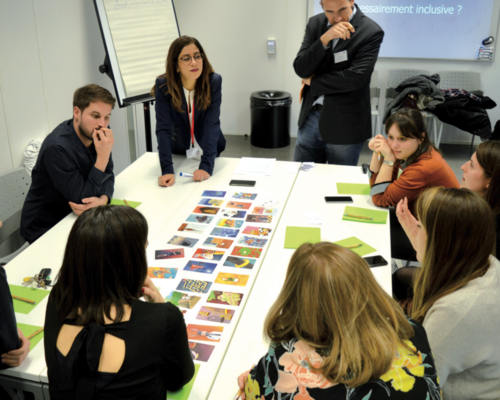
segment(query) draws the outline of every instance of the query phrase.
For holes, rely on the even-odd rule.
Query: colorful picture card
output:
[[[223,291],[211,291],[208,297],[207,302],[215,304],[221,304],[235,306],[239,306],[243,297],[243,294]]]
[[[233,250],[231,254],[231,255],[236,256],[254,258],[258,258],[261,256],[262,250],[261,248],[257,248],[243,247],[236,246]]]
[[[155,259],[168,259],[183,258],[184,256],[184,249],[180,248],[179,249],[161,250],[156,250],[155,253]]]
[[[225,261],[223,265],[223,266],[230,267],[246,269],[252,269],[254,266],[256,261],[255,259],[247,258],[240,258],[232,256],[229,256]]]
[[[273,218],[273,216],[269,215],[253,215],[249,214],[246,218],[246,222],[261,223],[271,223]]]
[[[212,216],[195,214],[191,214],[186,220],[186,222],[191,222],[207,224],[211,223],[211,221],[215,218]]]
[[[219,342],[224,328],[220,326],[200,325],[192,324],[188,324],[187,329],[188,339],[193,340],[205,341],[212,342]]]
[[[205,214],[214,215],[219,211],[219,208],[207,206],[197,206],[193,211],[193,213]]]
[[[209,359],[212,353],[215,348],[215,346],[207,344],[188,341],[191,354],[193,361],[207,362]]]
[[[216,236],[220,236],[225,237],[234,238],[238,235],[239,231],[238,229],[231,229],[229,228],[215,227],[210,234]]]
[[[178,269],[176,268],[167,268],[153,267],[149,267],[148,270],[148,276],[152,278],[165,279],[173,279],[176,277]]]
[[[217,265],[216,263],[212,263],[197,261],[189,261],[184,268],[184,270],[194,272],[210,274],[213,272]]]
[[[218,199],[203,198],[198,204],[203,205],[210,206],[219,207],[223,204],[224,200]]]
[[[205,190],[202,195],[204,197],[217,197],[221,198],[225,197],[226,193],[226,191],[221,191]]]
[[[255,200],[255,199],[257,196],[257,194],[253,193],[249,193],[237,192],[233,194],[232,198],[236,199],[245,200]]]
[[[247,236],[243,235],[238,239],[237,244],[248,246],[258,247],[263,248],[268,241],[268,239],[261,238],[259,237]]]
[[[191,309],[196,305],[201,298],[200,296],[191,295],[175,291],[173,291],[164,299],[168,302],[170,302],[175,305],[182,308]]]
[[[229,239],[223,238],[208,237],[203,244],[203,246],[221,248],[228,249],[232,245],[234,241]]]
[[[234,219],[222,218],[221,220],[220,218],[216,225],[220,227],[239,228],[243,225],[243,221]]]
[[[193,256],[193,258],[202,259],[207,260],[220,261],[224,255],[224,251],[219,250],[203,249],[197,249]]]
[[[214,307],[208,307],[202,306],[196,318],[196,319],[204,321],[209,321],[213,322],[229,324],[233,318],[235,312],[234,310],[218,308]]]
[[[228,202],[225,207],[230,208],[232,208],[244,210],[248,210],[251,206],[252,205],[251,203],[241,202],[232,201],[228,201]]]
[[[237,286],[246,286],[249,276],[247,275],[236,274],[220,272],[217,276],[214,283],[223,284]]]
[[[236,218],[245,218],[246,212],[246,211],[239,210],[233,209],[222,209],[221,214],[219,214],[223,217]]]
[[[273,215],[273,216],[277,214],[278,210],[277,208],[268,208],[261,206],[256,206],[258,207],[254,207],[252,211],[251,210],[252,214],[265,215]]]
[[[187,223],[183,223],[178,229],[178,231],[183,231],[195,233],[200,234],[202,234],[207,227],[206,226],[193,224]]]
[[[251,226],[246,226],[243,230],[243,234],[259,236],[266,237],[271,235],[272,229],[268,228],[259,227]]]
[[[189,247],[194,247],[199,240],[200,239],[189,238],[187,237],[174,235],[168,242],[168,244],[175,245],[179,245]]]
[[[213,282],[209,282],[200,280],[186,279],[182,279],[177,288],[177,290],[186,291],[186,292],[203,293],[207,293],[210,288]]]

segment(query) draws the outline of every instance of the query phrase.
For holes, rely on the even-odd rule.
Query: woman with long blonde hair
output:
[[[456,400],[465,399],[487,399],[500,398],[500,336],[498,332],[500,317],[498,302],[500,295],[500,263],[493,255],[496,244],[495,219],[490,206],[480,195],[467,189],[432,188],[425,192],[417,201],[416,210],[418,220],[412,216],[405,201],[398,205],[397,214],[417,253],[417,258],[423,265],[417,274],[414,286],[414,297],[411,317],[424,325],[431,345],[445,398]]]
[[[416,322],[407,320],[397,303],[377,284],[366,262],[352,251],[328,242],[315,244],[304,243],[293,255],[289,265],[284,285],[278,298],[269,311],[265,324],[264,332],[271,342],[268,352],[252,370],[239,376],[239,386],[245,389],[245,397],[250,400],[259,399],[330,399],[334,398],[359,399],[440,399],[439,385],[432,356],[423,328]]]

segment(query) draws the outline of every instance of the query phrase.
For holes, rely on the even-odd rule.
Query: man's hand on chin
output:
[[[105,195],[103,195],[99,197],[93,197],[82,199],[82,204],[78,204],[71,202],[69,202],[69,204],[74,213],[78,216],[82,214],[85,211],[91,208],[97,207],[102,205],[106,205],[108,201],[108,197]]]

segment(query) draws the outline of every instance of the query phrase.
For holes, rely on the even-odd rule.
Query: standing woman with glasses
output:
[[[166,72],[157,78],[151,92],[156,99],[155,107],[156,115],[156,131],[161,169],[161,175],[158,179],[159,186],[172,186],[175,182],[175,178],[172,160],[172,154],[186,154],[188,158],[198,158],[201,154],[201,161],[197,170],[193,172],[193,180],[200,181],[208,179],[212,174],[216,157],[225,149],[226,142],[220,127],[221,86],[222,80],[221,76],[215,73],[201,45],[196,38],[182,36],[172,42],[166,59]]]

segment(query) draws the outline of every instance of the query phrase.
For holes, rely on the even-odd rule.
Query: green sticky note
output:
[[[386,211],[382,211],[356,207],[346,206],[342,220],[358,222],[369,223],[382,224],[386,224],[387,220],[388,212]]]
[[[285,243],[284,247],[290,249],[296,249],[304,243],[317,243],[321,241],[321,232],[320,228],[304,227],[299,227],[288,226],[286,229]]]
[[[39,326],[35,326],[26,324],[18,323],[17,322],[17,327],[22,331],[25,337],[27,337],[41,328],[43,327]],[[44,337],[44,331],[42,331],[29,340],[30,342],[30,352]]]
[[[370,193],[370,188],[369,184],[344,183],[337,183],[337,190],[338,194],[355,195],[369,195]]]
[[[124,200],[123,200],[112,198],[110,204],[113,205],[119,205],[123,206],[127,205]],[[142,204],[141,202],[131,201],[132,200],[127,200],[128,205],[133,208],[135,209],[136,208],[141,204]]]
[[[376,251],[376,249],[370,246],[366,243],[359,239],[355,237],[352,237],[345,239],[335,242],[334,243],[340,246],[345,247],[360,245],[362,246],[350,248],[350,250],[351,250],[360,256],[363,256],[371,253]]]
[[[49,295],[50,291],[43,289],[33,289],[21,286],[13,285],[9,285],[10,290],[11,294],[17,296],[36,301],[35,305],[19,300],[13,299],[14,311],[18,313],[29,314],[45,297]]]
[[[169,391],[167,394],[167,399],[170,400],[186,400],[188,399],[190,394],[200,367],[200,364],[194,364],[195,370],[194,375],[190,382],[187,383],[183,388],[178,391],[174,392]]]

